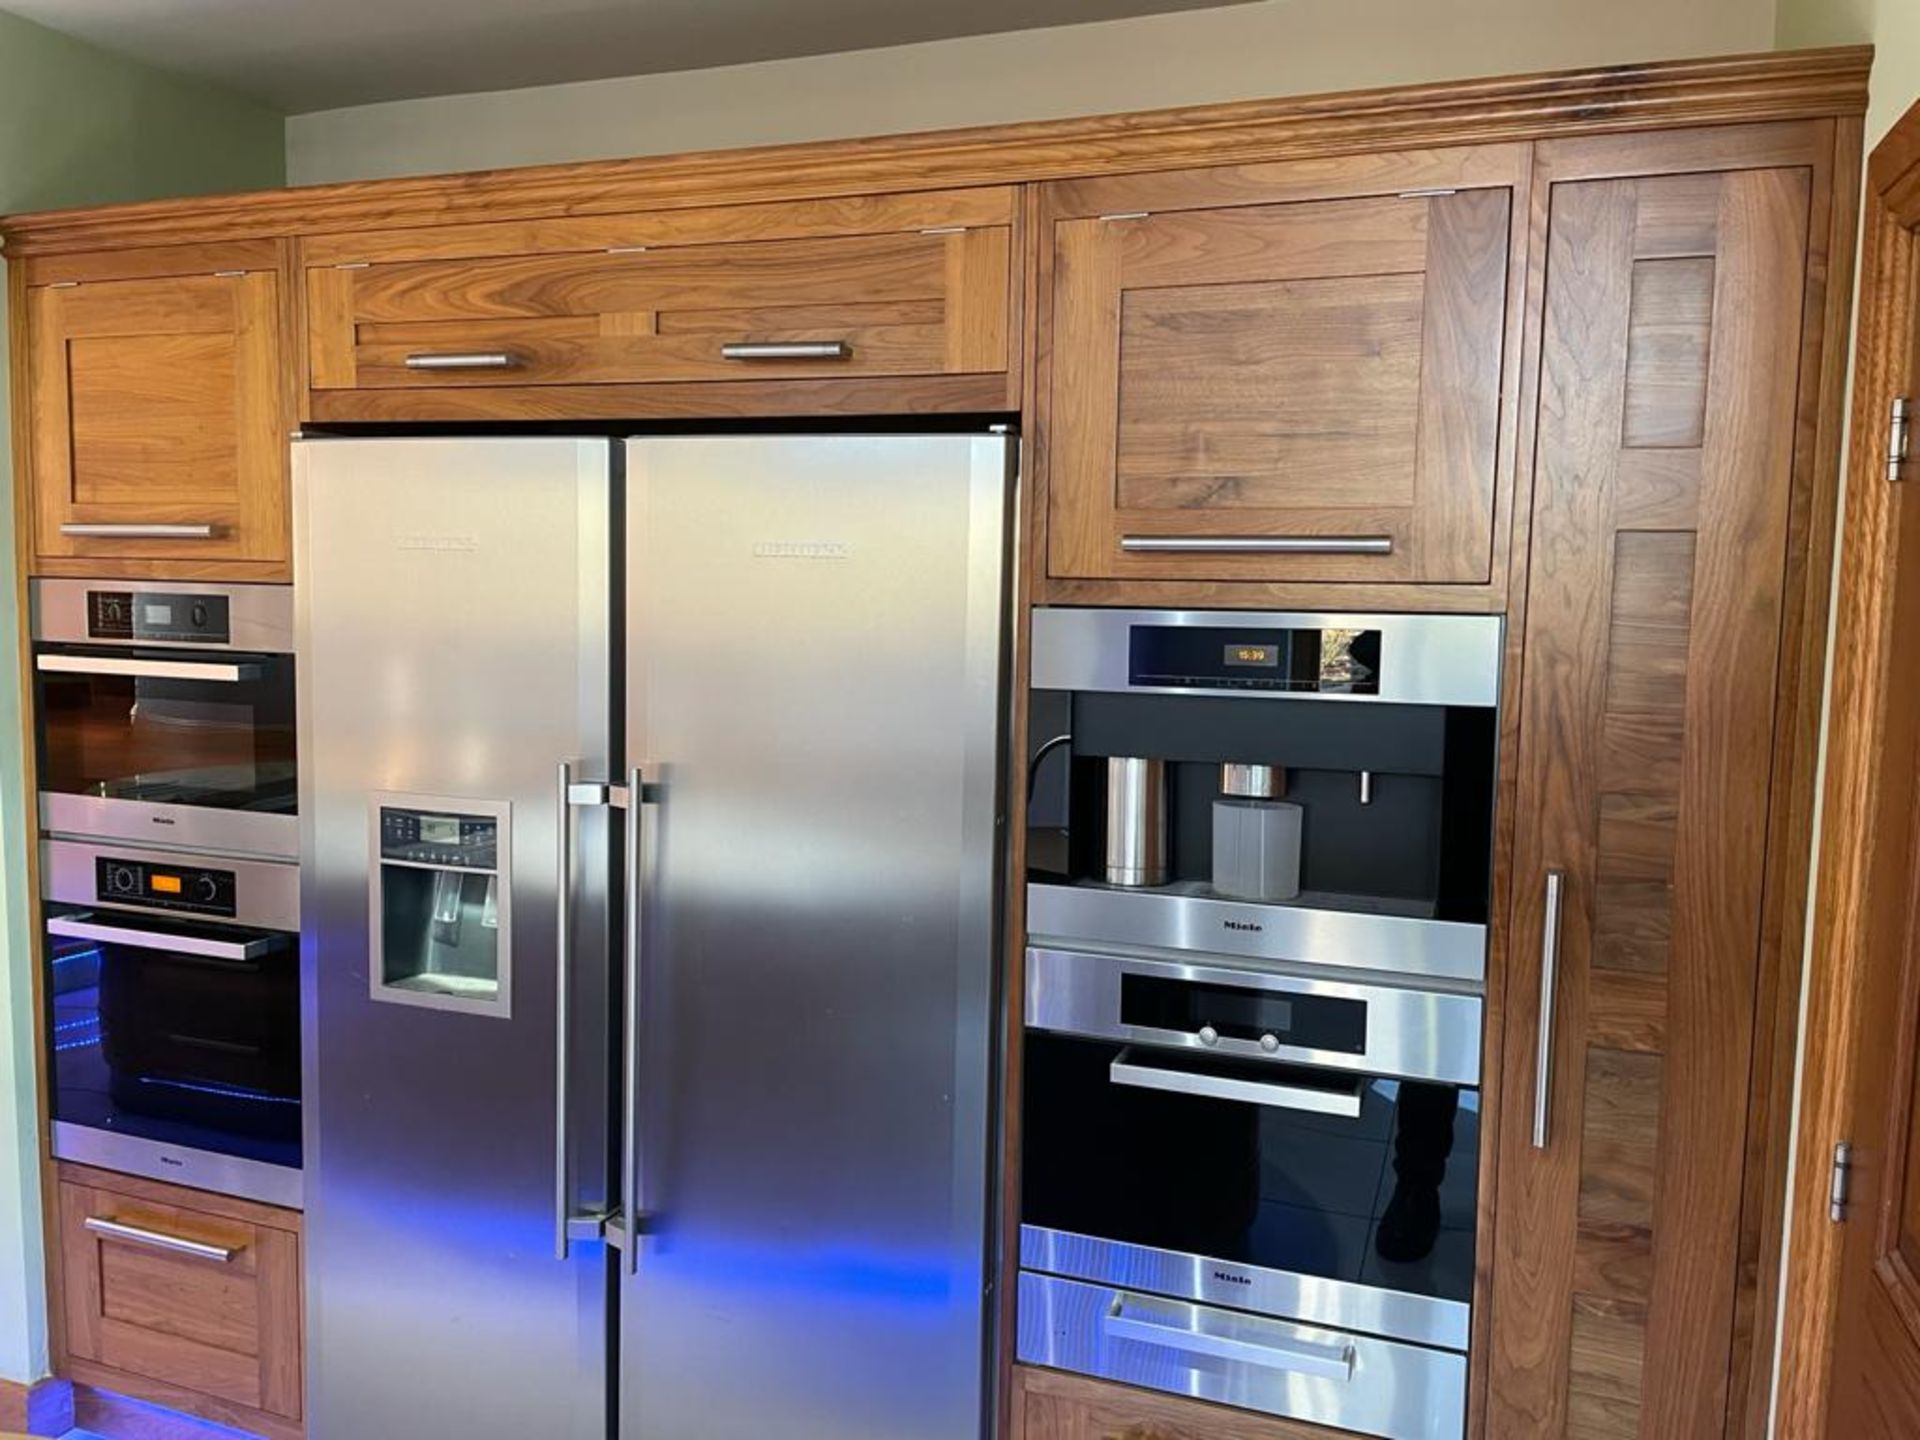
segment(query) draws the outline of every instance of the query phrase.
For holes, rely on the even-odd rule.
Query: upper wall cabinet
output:
[[[261,241],[222,246],[177,247],[26,262],[26,288],[34,564],[42,573],[202,575],[284,579],[289,554],[287,436],[294,423],[279,242]]]
[[[1490,587],[1502,568],[1509,496],[1504,492],[1502,384],[1515,301],[1514,225],[1524,157],[1510,146],[1146,175],[1046,186],[1041,211],[1050,242],[1043,264],[1040,404],[1048,500],[1047,571],[1052,581],[1302,582],[1347,585]]]
[[[395,417],[552,414],[730,413],[739,405],[765,410],[1012,409],[1015,189],[996,188],[443,228],[317,239],[305,246],[311,381],[316,418]]]

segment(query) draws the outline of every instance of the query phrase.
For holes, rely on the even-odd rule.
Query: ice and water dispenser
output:
[[[371,800],[372,839],[378,863],[370,867],[372,884],[371,989],[375,1000],[505,1016],[510,995],[511,929],[509,890],[501,865],[509,854],[509,807],[504,803],[382,793]]]
[[[1035,941],[1188,950],[1482,980],[1489,898],[1502,621],[1498,617],[1297,614],[1052,608],[1034,612],[1028,927]]]

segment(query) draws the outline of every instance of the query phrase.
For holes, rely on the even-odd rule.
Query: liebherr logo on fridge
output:
[[[479,547],[478,537],[471,534],[428,534],[411,533],[394,535],[395,547],[402,550],[462,553],[476,552]]]
[[[752,552],[755,558],[803,560],[849,560],[853,549],[848,542],[824,541],[762,541],[754,544]]]

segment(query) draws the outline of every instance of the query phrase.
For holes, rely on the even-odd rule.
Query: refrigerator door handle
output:
[[[622,1043],[622,1131],[620,1153],[620,1212],[623,1234],[621,1267],[627,1275],[637,1274],[642,1234],[642,1146],[639,1119],[639,1031],[643,1009],[641,997],[641,939],[643,919],[643,866],[641,861],[644,809],[644,773],[639,766],[630,770],[625,795],[623,979],[625,1007]]]

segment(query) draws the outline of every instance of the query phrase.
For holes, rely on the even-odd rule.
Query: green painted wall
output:
[[[0,213],[284,184],[284,123],[280,115],[237,96],[135,64],[0,11]],[[26,820],[22,784],[11,500],[0,508],[0,910],[0,1380],[26,1381],[45,1373],[47,1364],[33,1048],[24,880]],[[0,348],[0,457],[9,454],[4,350]],[[5,333],[5,293],[0,289],[0,335]]]

